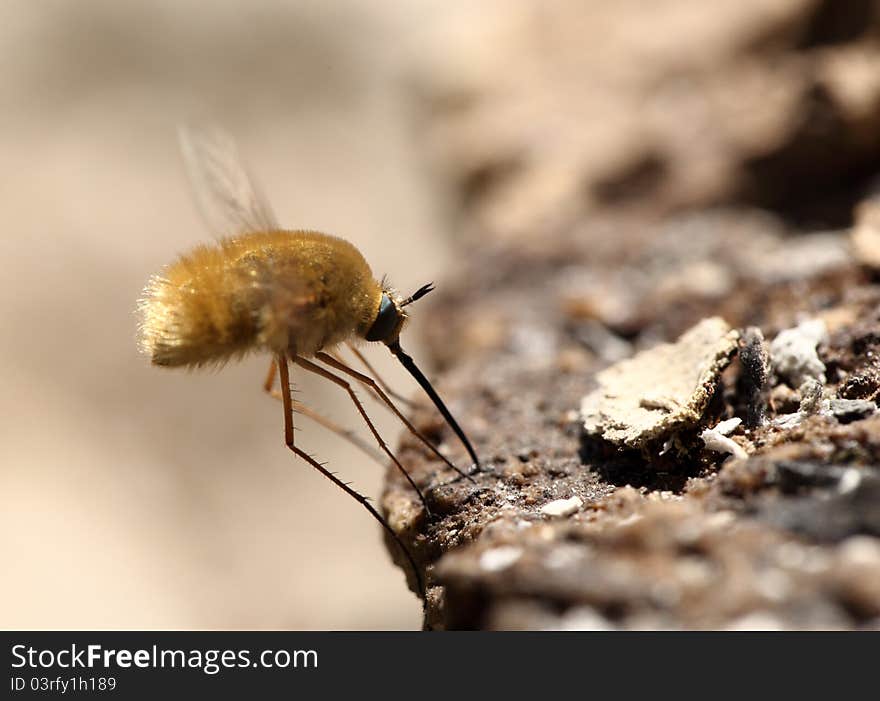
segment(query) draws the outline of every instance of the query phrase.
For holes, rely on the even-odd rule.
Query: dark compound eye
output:
[[[397,333],[401,319],[400,313],[395,305],[388,295],[383,293],[379,311],[375,320],[365,336],[367,341],[383,341],[392,340],[392,337]]]

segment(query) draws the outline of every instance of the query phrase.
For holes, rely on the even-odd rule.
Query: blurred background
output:
[[[283,444],[281,410],[260,388],[268,361],[257,356],[214,373],[157,370],[136,353],[134,305],[148,277],[190,246],[211,239],[195,210],[177,150],[175,127],[183,121],[219,121],[231,131],[285,226],[318,229],[345,236],[359,247],[375,270],[405,292],[452,275],[471,242],[540,251],[547,235],[580,236],[584,225],[612,207],[652,217],[699,205],[735,204],[762,207],[785,221],[810,230],[847,225],[880,160],[880,71],[875,2],[757,0],[720,4],[695,0],[489,1],[439,0],[234,1],[161,0],[134,4],[100,0],[30,2],[9,0],[0,11],[0,120],[2,255],[0,481],[0,555],[4,561],[0,621],[5,628],[418,628],[422,610],[384,549],[379,530],[359,506],[289,454]],[[369,495],[378,496],[383,469],[303,419],[297,439]],[[357,416],[335,388],[294,375],[303,399],[346,425],[358,426]],[[414,356],[451,363],[450,351],[419,343],[432,321],[422,313],[406,332]],[[369,355],[393,386],[412,393],[412,385],[378,348]],[[398,435],[396,424],[377,408],[372,412],[385,436]],[[492,332],[475,327],[471,345]]]
[[[0,183],[0,204],[5,220],[2,237],[2,423],[0,447],[0,546],[4,567],[0,624],[10,628],[418,628],[422,609],[384,549],[379,530],[362,508],[288,453],[283,444],[281,408],[260,389],[269,361],[259,356],[216,372],[159,371],[137,354],[135,303],[147,278],[190,246],[211,239],[193,206],[176,144],[176,124],[189,120],[218,120],[237,136],[242,150],[286,226],[335,232],[356,243],[375,270],[405,291],[442,277],[451,260],[438,209],[413,146],[418,140],[402,98],[400,77],[432,3],[370,2],[121,2],[91,0],[84,2],[5,2],[0,23],[0,151],[6,172]],[[383,470],[303,419],[298,440],[366,493],[377,497]],[[343,423],[358,427],[354,413],[336,389],[293,375],[303,398]],[[398,387],[411,391],[382,354],[372,353]],[[398,427],[380,410],[373,411],[383,433],[393,439]],[[420,354],[417,328],[408,334],[412,352]]]

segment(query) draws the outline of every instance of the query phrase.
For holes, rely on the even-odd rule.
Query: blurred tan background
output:
[[[234,133],[284,224],[339,233],[359,246],[379,276],[386,271],[403,291],[442,277],[451,262],[440,202],[430,191],[401,85],[442,2],[181,2],[118,3],[113,0],[4,2],[0,24],[0,121],[2,244],[2,439],[0,443],[0,552],[5,570],[0,585],[0,623],[5,628],[418,628],[421,608],[383,548],[379,530],[363,509],[289,454],[283,445],[281,409],[260,390],[268,360],[256,357],[218,372],[193,373],[156,370],[136,353],[134,303],[149,275],[209,234],[196,214],[177,151],[175,126],[184,120],[217,119]],[[377,497],[383,470],[303,419],[297,439],[366,492]],[[302,380],[300,396],[348,425],[357,425],[356,416],[335,388]],[[412,391],[378,348],[370,352],[396,386]],[[380,409],[373,410],[383,433],[393,439],[398,429]],[[418,322],[407,341],[418,357]]]

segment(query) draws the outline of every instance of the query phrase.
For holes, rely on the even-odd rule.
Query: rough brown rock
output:
[[[456,83],[441,71],[422,93],[437,106],[429,122],[429,150],[459,197],[462,267],[431,303],[427,340],[443,373],[439,385],[485,464],[472,483],[449,474],[415,442],[404,437],[400,456],[429,497],[431,520],[399,473],[389,471],[382,506],[413,551],[429,582],[425,624],[432,628],[869,628],[880,627],[880,420],[871,408],[880,392],[880,289],[872,283],[872,258],[851,254],[848,225],[880,162],[880,92],[871,67],[880,55],[872,5],[855,22],[831,2],[744,3],[720,12],[713,6],[669,0],[646,16],[632,3],[611,4],[584,20],[572,2],[535,5],[527,18],[543,17],[541,43],[532,21],[513,22],[501,41],[478,43],[496,58],[481,62],[472,82]],[[710,383],[696,370],[689,387],[707,387],[685,421],[656,432],[605,410],[594,431],[583,431],[578,410],[583,396],[608,397],[609,377],[642,390],[638,361],[712,316],[724,319],[724,350],[707,354]],[[763,356],[773,339],[807,319],[820,320],[827,332],[814,350],[825,371],[818,388],[796,386]],[[420,406],[413,419],[462,465],[467,457],[433,410]],[[749,421],[725,423],[738,457],[708,449],[700,431],[736,417]],[[756,358],[723,366],[737,345],[726,329],[748,328]],[[602,39],[612,26],[626,26],[633,44]],[[684,25],[693,30],[694,42],[673,41]],[[634,64],[623,59],[624,49],[651,59]],[[659,363],[655,385],[667,380]]]

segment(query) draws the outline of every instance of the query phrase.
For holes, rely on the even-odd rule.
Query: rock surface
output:
[[[880,62],[879,27],[869,6],[855,24],[831,2],[744,3],[720,13],[704,4],[667,1],[645,18],[634,3],[611,4],[586,20],[569,1],[542,5],[542,42],[535,39],[535,22],[516,23],[503,40],[482,44],[495,58],[481,62],[466,85],[447,80],[466,73],[459,65],[438,73],[424,94],[450,108],[432,112],[428,149],[457,191],[463,251],[461,269],[432,299],[427,337],[442,373],[437,387],[473,441],[484,465],[472,482],[455,477],[415,441],[404,437],[399,455],[427,496],[432,519],[397,470],[389,470],[381,506],[412,551],[429,584],[425,623],[428,628],[536,629],[753,628],[880,628],[880,423],[875,402],[880,390],[880,288],[873,283],[872,257],[848,244],[854,209],[880,168],[880,84],[870,67]],[[800,365],[773,364],[772,340],[808,320],[821,330]],[[459,465],[467,456],[434,410],[420,404],[412,418]],[[620,21],[650,61],[631,74],[622,48],[597,36]],[[676,338],[694,354],[675,381]],[[662,41],[684,25],[693,28],[699,42]],[[596,94],[574,79],[584,75],[601,85]]]

